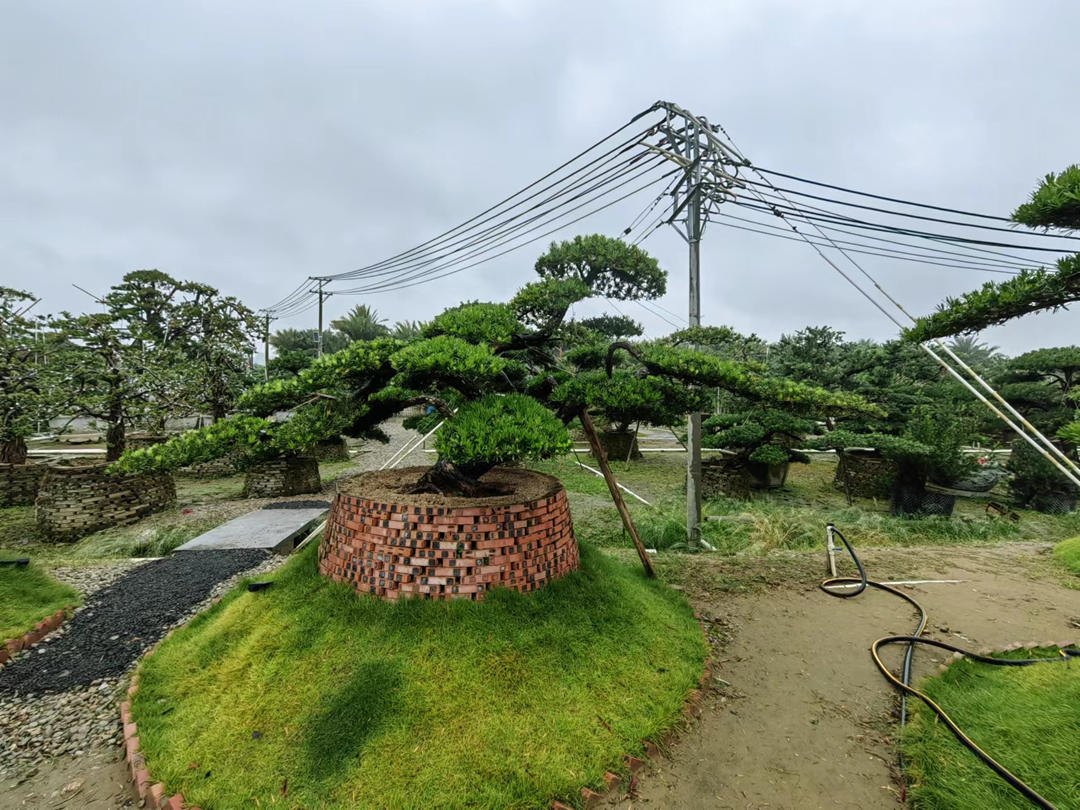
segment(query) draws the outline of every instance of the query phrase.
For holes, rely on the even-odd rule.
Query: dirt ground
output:
[[[817,589],[816,582],[795,582],[745,595],[716,595],[695,599],[698,609],[732,639],[719,651],[712,696],[702,716],[659,762],[639,777],[635,794],[618,802],[620,807],[697,808],[889,808],[900,804],[894,749],[889,745],[896,700],[870,658],[869,645],[880,636],[911,633],[917,620],[914,611],[895,597],[873,590],[849,600],[832,598]],[[1025,543],[993,547],[933,549],[875,549],[861,554],[871,579],[960,579],[960,584],[927,584],[908,589],[929,611],[928,636],[974,649],[1018,643],[1080,640],[1080,590],[1062,587],[1063,578],[1048,561],[1050,545]],[[916,676],[933,671],[943,658],[923,649],[916,653]],[[898,666],[903,652],[898,648],[889,660]]]
[[[0,784],[0,810],[12,810],[30,808],[45,810],[110,810],[139,806],[140,801],[132,783],[122,756],[123,748],[113,750],[101,749],[90,751],[80,758],[64,757],[39,765],[28,779],[9,778]]]

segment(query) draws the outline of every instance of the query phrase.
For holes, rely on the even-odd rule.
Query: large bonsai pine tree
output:
[[[970,334],[992,325],[999,324],[1026,314],[1059,309],[1080,300],[1080,253],[1058,259],[1056,270],[1025,270],[1013,279],[999,283],[989,283],[958,298],[947,299],[934,313],[920,319],[905,335],[909,340],[922,341],[958,334]],[[1032,194],[1030,200],[1017,208],[1012,217],[1017,223],[1036,228],[1063,230],[1072,232],[1080,230],[1080,166],[1073,164],[1058,174],[1049,173]],[[1024,361],[1034,361],[1033,365],[1045,370],[1052,361],[1051,355],[1058,351],[1064,356],[1056,358],[1059,363],[1071,363],[1070,348],[1029,353],[1023,356]],[[1080,420],[1060,429],[1059,435],[1075,445],[1080,445]],[[1072,373],[1058,381],[1067,393],[1072,384]]]
[[[250,390],[238,403],[240,413],[212,426],[177,437],[164,444],[126,454],[117,467],[127,471],[178,466],[212,458],[239,447],[256,458],[298,452],[337,434],[380,437],[379,423],[411,405],[433,406],[446,420],[436,438],[437,462],[407,487],[414,491],[478,496],[488,493],[481,478],[495,466],[512,460],[547,457],[567,452],[572,445],[565,425],[594,403],[611,407],[619,394],[635,400],[641,412],[698,407],[698,398],[684,391],[689,384],[726,388],[753,399],[819,408],[861,409],[862,400],[796,383],[768,378],[749,366],[662,344],[642,344],[632,349],[642,364],[636,371],[613,369],[611,347],[594,348],[590,370],[562,358],[563,350],[582,330],[565,319],[572,304],[595,295],[618,300],[659,297],[665,292],[666,276],[653,258],[638,248],[604,236],[586,236],[555,245],[535,263],[539,280],[524,286],[509,303],[465,303],[446,310],[424,326],[420,337],[407,341],[386,337],[354,342],[342,351],[321,358],[290,380],[274,380]],[[269,419],[283,410],[291,415],[284,422]]]

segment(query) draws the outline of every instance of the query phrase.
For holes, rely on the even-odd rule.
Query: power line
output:
[[[928,209],[986,219],[1007,222],[1013,222],[1009,218],[996,215],[990,215],[928,204],[855,190],[841,186],[807,179],[775,170],[752,166],[754,171],[783,177],[812,185],[828,188],[851,194]]]
[[[846,248],[849,252],[888,258],[951,269],[980,271],[1014,276],[1019,274],[1018,270],[988,266],[965,260],[935,261],[930,257],[917,254],[908,254],[903,251],[873,250],[858,247],[859,243],[843,240],[833,239],[827,242],[820,242],[823,246],[848,245],[856,245]],[[789,230],[778,226],[770,225],[727,214],[721,213],[717,216],[753,223],[772,230],[764,230],[722,221],[715,224],[731,228],[791,241],[804,241],[800,237],[771,232]]]
[[[1017,245],[1013,244],[951,235],[887,225],[854,218],[839,214],[814,213],[789,203],[777,204],[762,195],[760,204],[744,202],[750,198],[735,194],[734,204],[753,210],[777,215],[792,214],[813,222],[823,222],[831,224],[841,224],[881,232],[887,232],[946,242],[999,247],[1029,251],[1036,251],[1062,254],[1074,252],[1067,249]]]
[[[379,284],[342,290],[334,290],[335,294],[354,294],[366,292],[382,292],[407,288],[455,274],[498,258],[560,231],[567,227],[614,205],[665,179],[668,175],[664,174],[641,185],[622,195],[567,222],[562,223],[551,229],[527,240],[506,249],[451,270],[415,280],[416,275],[404,280],[390,280]],[[443,268],[430,268],[431,272]],[[511,239],[499,244],[504,244]]]
[[[1020,231],[1015,228],[1006,228],[997,226],[985,225],[922,215],[840,200],[776,186],[770,183],[763,183],[751,180],[743,180],[748,184],[765,187],[777,192],[782,192],[820,201],[828,202],[849,207],[929,222],[1000,232],[1006,232],[1014,235],[1080,241],[1080,237],[1047,233],[1036,231]]]
[[[477,255],[493,242],[497,244],[500,238],[538,220],[556,214],[555,218],[578,209],[588,202],[566,208],[571,204],[610,185],[609,191],[648,173],[663,163],[662,159],[654,158],[639,168],[629,165],[639,161],[645,156],[640,154],[618,163],[606,171],[585,188],[579,183],[552,196],[543,202],[505,221],[496,224],[434,255],[424,255],[411,259],[400,265],[352,272],[333,277],[334,280],[365,278],[402,274],[469,250],[476,252],[457,258],[464,259]],[[544,204],[575,191],[577,192],[567,199],[518,222],[514,221]],[[561,214],[555,213],[564,208],[568,209]],[[623,178],[629,178],[620,183],[614,182]]]
[[[646,127],[566,176],[521,199],[504,211],[499,210],[526,192],[553,177],[620,133],[634,122],[635,118],[527,186],[460,224],[414,247],[375,263],[347,273],[323,276],[325,280],[344,277],[363,271],[386,266],[411,257],[425,249],[431,249],[447,241],[448,237],[456,235],[460,237],[479,226],[509,212],[546,191],[556,187],[575,175],[597,164],[626,149],[646,136],[653,130],[655,125]]]

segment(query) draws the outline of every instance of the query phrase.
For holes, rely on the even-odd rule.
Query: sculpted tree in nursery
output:
[[[473,495],[491,494],[483,481],[484,474],[500,463],[549,457],[570,451],[571,443],[566,424],[597,403],[615,406],[620,394],[638,406],[675,413],[697,405],[693,385],[729,385],[748,395],[835,403],[829,393],[798,384],[765,379],[738,363],[716,361],[691,350],[649,347],[633,351],[655,363],[625,374],[603,364],[612,354],[607,343],[590,369],[565,359],[562,350],[580,329],[566,322],[567,311],[575,303],[596,295],[621,300],[658,297],[665,291],[666,277],[654,259],[638,248],[604,236],[588,236],[555,245],[535,262],[539,280],[525,285],[509,303],[471,302],[447,309],[425,325],[419,338],[406,342],[389,337],[354,342],[340,352],[319,359],[292,379],[271,381],[246,393],[237,405],[242,414],[151,448],[128,453],[117,466],[122,470],[161,469],[199,461],[241,446],[252,457],[302,451],[320,440],[339,434],[380,437],[379,424],[407,407],[419,404],[436,409],[446,421],[435,436],[436,462],[404,487],[410,491]],[[292,416],[277,423],[267,417],[284,410]],[[860,408],[862,402],[844,397],[842,403]]]
[[[140,425],[161,431],[168,416],[209,410],[216,420],[222,418],[248,381],[248,359],[257,324],[253,313],[236,300],[207,285],[177,280],[155,269],[130,272],[99,301],[103,311],[79,315],[64,313],[50,321],[52,345],[57,349],[50,371],[56,378],[56,390],[63,393],[62,408],[66,414],[93,418],[106,424],[107,460],[114,461],[124,452],[127,427]]]
[[[1080,255],[1074,254],[1057,260],[1056,270],[1030,269],[1007,281],[987,283],[981,288],[956,298],[949,298],[933,313],[920,319],[904,335],[909,341],[923,341],[948,336],[974,333],[989,326],[1003,323],[1026,314],[1058,310],[1080,299]],[[1080,231],[1080,167],[1074,164],[1059,173],[1049,173],[1034,191],[1029,201],[1019,206],[1012,214],[1013,221],[1029,227],[1072,232]],[[1025,365],[1029,373],[1057,383],[1066,394],[1072,388],[1075,372],[1072,364],[1075,347],[1037,350],[1014,360],[1011,367],[1022,372]],[[1060,429],[1059,435],[1075,446],[1080,437],[1080,422],[1073,422]]]
[[[51,412],[48,384],[42,373],[45,362],[46,348],[37,334],[43,320],[30,314],[36,302],[33,294],[0,286],[0,463],[23,464],[27,456],[26,437],[34,432],[39,422],[47,421]]]

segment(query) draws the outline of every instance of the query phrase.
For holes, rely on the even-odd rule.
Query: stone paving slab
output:
[[[235,549],[261,549],[281,554],[289,554],[296,543],[304,537],[327,511],[327,507],[308,507],[296,509],[259,509],[222,524],[180,546],[177,552]]]

